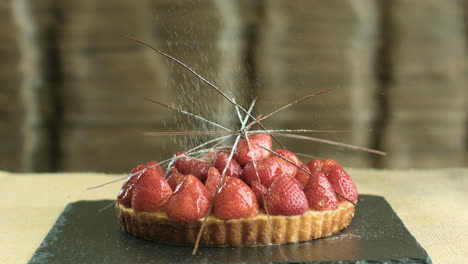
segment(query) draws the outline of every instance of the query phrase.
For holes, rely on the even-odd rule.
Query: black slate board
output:
[[[110,200],[98,201],[81,201],[69,204],[65,209],[31,259],[29,263],[189,263],[286,263],[290,262],[301,263],[431,263],[430,257],[409,232],[396,214],[384,198],[376,196],[360,195],[355,217],[349,227],[333,236],[305,243],[277,246],[269,246],[250,248],[217,248],[201,247],[197,255],[191,256],[192,247],[165,244],[143,240],[132,236],[122,231],[119,226],[113,208],[99,212],[99,210],[109,204]],[[280,248],[288,259],[286,261],[280,253]]]

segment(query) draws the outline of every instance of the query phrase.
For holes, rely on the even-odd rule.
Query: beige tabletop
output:
[[[349,169],[350,174],[357,183],[360,193],[380,195],[385,197],[396,211],[410,231],[428,252],[434,263],[468,263],[468,210],[466,205],[468,198],[468,169],[459,169],[400,171]],[[2,213],[0,220],[0,263],[7,264],[26,263],[31,257],[66,205],[71,202],[82,200],[113,199],[119,191],[121,183],[117,183],[93,190],[87,190],[88,187],[112,180],[123,175],[111,175],[91,173],[31,174],[13,174],[5,172],[0,172],[0,192],[1,196],[0,209]]]

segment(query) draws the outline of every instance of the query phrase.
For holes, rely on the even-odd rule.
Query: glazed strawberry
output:
[[[228,157],[229,159],[229,154],[225,152],[221,152],[217,154],[214,164],[214,167],[216,167],[218,171],[222,173],[227,163]],[[230,164],[227,169],[225,174],[226,176],[237,177],[237,178],[241,175],[242,171],[241,167],[235,159],[231,159]]]
[[[254,161],[250,161],[244,168],[243,175],[243,179],[250,185],[255,181],[260,181],[261,184],[268,188],[273,182],[275,178],[280,175],[277,172],[279,165],[277,159],[267,158],[266,159],[262,159]]]
[[[167,181],[173,191],[175,191],[178,186],[184,181],[185,177],[185,175],[181,174],[174,166],[169,172],[167,176]]]
[[[148,169],[153,169],[157,171],[160,175],[164,175],[164,171],[160,165],[159,166],[158,162],[153,160],[153,161],[148,162],[146,165]]]
[[[136,211],[143,211],[147,212],[156,211],[162,209],[165,205],[167,201],[172,195],[172,189],[160,173],[155,170],[146,170],[137,181],[134,186],[133,194],[131,202],[132,208]]]
[[[255,195],[248,185],[238,178],[226,176],[226,180],[223,184],[222,188],[218,194],[214,203],[213,210],[214,215],[219,218],[224,220],[244,218],[256,215],[258,212],[258,205],[257,200]]]
[[[280,176],[276,179],[268,190],[267,196],[265,198],[265,202],[269,213],[273,215],[282,215],[286,216],[297,215],[301,215],[305,213],[309,208],[306,196],[302,190],[301,184],[294,178],[290,176],[284,175],[285,176]]]
[[[209,207],[209,199],[210,195],[208,191],[201,181],[196,177],[192,175],[186,175],[184,182],[180,186],[174,193],[168,202],[166,207],[167,215],[172,218],[182,221],[188,221],[186,222],[194,221],[202,217],[204,217]]]
[[[143,170],[145,170],[147,165],[141,164],[131,170],[130,174],[125,181],[122,186],[117,198],[117,201],[121,204],[127,207],[131,207],[131,200],[132,198],[134,185],[138,179],[143,173]]]
[[[345,197],[349,200],[354,202],[357,201],[358,194],[356,185],[352,180],[350,176],[338,165],[335,165],[330,168],[327,176],[330,183],[334,190]],[[338,202],[343,202],[347,200],[338,195],[337,194]]]
[[[214,149],[213,149],[205,153],[200,159],[205,162],[213,166],[216,158],[218,154],[222,152],[229,153],[230,153],[232,148],[228,147],[224,147],[226,148]]]
[[[206,179],[205,186],[208,191],[210,195],[210,200],[211,200],[215,193],[218,187],[221,177],[220,173],[219,172],[215,167],[211,167],[208,172],[207,181]]]
[[[132,169],[129,175],[123,185],[117,198],[117,201],[121,204],[127,207],[131,207],[131,201],[132,199],[134,186],[138,179],[140,178],[144,171],[149,170],[154,170],[155,172],[159,171],[156,166],[151,166],[158,163],[155,161],[151,161],[147,164],[141,164],[136,167]],[[159,166],[161,172],[163,172],[162,168]],[[148,164],[150,164],[151,168],[148,168]]]
[[[251,185],[251,188],[254,193],[256,197],[260,208],[261,208],[264,206],[263,199],[267,194],[267,188],[257,181],[253,181]]]
[[[324,210],[336,210],[338,207],[338,201],[334,191],[330,183],[327,178],[323,172],[316,172],[311,176],[307,185],[304,191],[306,196],[309,203],[309,207],[315,210],[323,211]]]
[[[301,165],[302,170],[300,169],[298,169],[296,174],[295,177],[298,182],[305,188],[309,180],[310,175],[312,174],[309,168],[305,165]]]
[[[335,165],[340,165],[337,162],[331,159],[325,159],[324,161],[323,159],[322,166],[321,171],[322,171],[327,175],[331,167]]]
[[[311,172],[311,173],[315,173],[320,171],[322,170],[322,166],[323,164],[322,160],[318,159],[311,159],[307,164],[307,166]]]
[[[291,163],[291,162],[295,164],[295,165],[299,165],[299,160],[296,155],[289,151],[284,149],[278,149],[274,151],[281,156],[278,156],[274,154],[271,155],[271,159],[272,158],[278,161],[279,167],[277,173],[277,174],[282,175],[286,175],[295,176],[297,172],[297,167],[292,164]]]
[[[210,165],[207,163],[201,160],[187,156],[188,155],[181,154],[183,155],[178,155],[174,163],[174,165],[180,173],[186,175],[190,174],[196,177],[202,181],[205,181]]]
[[[272,149],[272,140],[270,135],[266,134],[256,134],[248,136],[249,142],[245,139],[241,139],[238,144],[235,154],[235,158],[238,163],[243,166],[247,164],[249,161],[262,159],[270,156],[270,152],[262,148],[263,147],[268,149]],[[250,141],[250,147],[248,146]]]
[[[213,149],[205,153],[200,159],[201,160],[208,164],[212,166],[217,155],[220,151],[218,150]]]

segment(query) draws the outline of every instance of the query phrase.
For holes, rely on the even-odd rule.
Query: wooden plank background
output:
[[[385,168],[423,168],[464,167],[468,166],[467,99],[467,0],[383,1],[365,0],[301,1],[261,0],[224,1],[220,0],[176,1],[166,0],[108,1],[40,0],[8,0],[0,2],[0,136],[3,140],[0,150],[0,170],[19,171],[84,171],[125,172],[143,161],[167,159],[173,153],[196,145],[212,137],[152,137],[142,135],[146,131],[175,131],[214,128],[142,99],[147,97],[200,114],[233,129],[239,124],[233,106],[189,73],[143,46],[123,37],[129,35],[147,41],[182,61],[233,96],[246,107],[254,97],[259,97],[255,114],[266,114],[302,96],[336,87],[334,91],[307,100],[266,120],[265,125],[270,129],[286,128],[333,129],[352,130],[345,133],[323,133],[310,135],[341,142],[374,148],[388,152],[385,158],[366,153],[318,143],[286,139],[280,140],[292,151],[324,158],[332,157],[346,166]]]

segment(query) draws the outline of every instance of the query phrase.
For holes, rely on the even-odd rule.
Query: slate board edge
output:
[[[417,263],[432,264],[432,261],[427,251],[426,250],[419,242],[397,213],[396,215],[401,223],[406,229],[415,239],[416,244],[423,250],[427,257],[424,261],[425,262],[419,262],[419,260],[411,259],[394,260],[390,260],[382,263]],[[373,197],[377,197],[381,198],[386,201],[391,208],[395,213],[397,212],[394,208],[383,196],[371,195],[367,195],[365,196]],[[364,263],[368,263],[366,262],[361,262]]]

